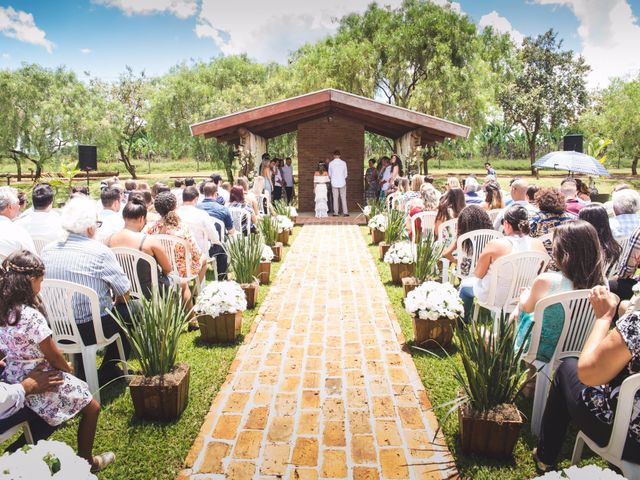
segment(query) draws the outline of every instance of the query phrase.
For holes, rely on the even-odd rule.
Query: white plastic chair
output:
[[[491,229],[482,229],[466,233],[457,238],[456,254],[457,260],[454,275],[461,280],[473,275],[479,257],[486,244],[493,240],[504,236],[500,233]],[[463,249],[463,244],[468,240],[471,244],[471,254],[470,256],[471,262],[468,274],[463,274],[462,269],[462,263],[460,260],[467,255]],[[443,258],[443,272],[447,272],[449,268],[449,261]],[[449,281],[443,278],[443,282]]]
[[[599,446],[580,430],[577,435],[571,462],[573,466],[578,463],[582,455],[582,451],[585,443],[594,452],[608,462],[618,467],[622,472],[625,478],[631,480],[640,480],[640,465],[621,459],[626,440],[630,422],[634,407],[636,393],[640,388],[640,374],[634,374],[623,381],[620,390],[609,443],[604,447]]]
[[[173,272],[176,277],[189,282],[199,277],[195,274],[191,271],[191,254],[187,240],[171,235],[160,234],[156,236],[162,244],[166,253],[169,258]],[[184,277],[180,275],[180,270],[177,261],[177,246],[181,246],[184,250],[186,269],[186,273]]]
[[[267,193],[263,193],[258,197],[258,201],[259,213],[262,215],[270,215],[271,213],[271,202],[270,197]]]
[[[543,272],[551,259],[546,253],[537,251],[527,251],[507,255],[499,258],[493,263],[489,280],[489,294],[486,302],[481,302],[476,298],[473,321],[477,320],[480,307],[487,309],[495,316],[494,332],[497,331],[497,324],[501,314],[513,312],[518,304],[521,290],[525,288],[530,287],[537,275]],[[499,273],[512,272],[512,277],[509,285],[498,285]],[[506,291],[505,301],[497,302],[498,293]]]
[[[523,356],[524,361],[534,366],[538,372],[536,378],[536,383],[531,423],[531,430],[534,435],[539,436],[542,417],[552,377],[552,373],[558,366],[562,359],[573,356],[578,357],[592,329],[595,319],[594,312],[588,299],[589,289],[584,289],[550,295],[540,300],[535,304],[533,324],[528,351]],[[564,311],[564,318],[563,329],[560,335],[553,355],[547,364],[536,359],[542,331],[544,312],[547,308],[554,305],[561,305]]]
[[[189,222],[183,222],[191,234],[194,240],[203,254],[208,255],[209,247],[209,238],[205,229],[201,224]]]
[[[606,270],[608,278],[612,278],[618,275],[618,272],[620,268],[620,260],[624,257],[625,251],[629,242],[630,236],[620,237],[620,238],[616,239],[622,248],[621,253],[617,260],[611,263]]]
[[[230,207],[229,211],[233,220],[234,228],[237,232],[243,232],[247,235],[249,235],[251,230],[251,218],[249,212],[243,208],[237,207]]]
[[[453,240],[457,234],[457,218],[454,218],[441,223],[438,228],[437,235],[438,239],[442,240],[446,236]]]
[[[487,210],[487,214],[489,215],[492,225],[495,222],[498,216],[502,211],[502,209],[493,209],[488,211]]]
[[[413,244],[417,243],[416,240],[417,223],[420,218],[421,225],[421,238],[424,238],[428,231],[434,232],[435,223],[437,212],[427,211],[418,213],[411,217],[411,230],[413,233],[411,237],[411,243]]]
[[[0,434],[0,443],[3,443],[11,439],[14,435],[18,433],[22,430],[27,444],[35,444],[28,422],[24,421],[8,429]]]
[[[48,322],[53,332],[53,337],[59,349],[65,354],[81,354],[86,378],[90,390],[99,403],[100,397],[96,356],[98,350],[102,349],[115,342],[118,350],[123,370],[127,371],[125,354],[120,334],[116,333],[107,339],[104,335],[101,321],[99,301],[97,293],[91,288],[70,282],[45,278],[42,284],[41,294],[48,316]],[[78,295],[86,297],[89,302],[96,341],[95,345],[85,345],[79,332],[75,319],[73,305],[73,298]]]
[[[216,218],[212,218],[215,227],[220,239],[220,242],[223,243],[225,242],[226,232],[226,227],[223,221]]]
[[[32,235],[32,239],[34,243],[36,249],[36,253],[40,256],[44,247],[48,244],[53,242],[55,240],[53,240],[48,236]]]
[[[116,258],[123,269],[131,284],[131,294],[137,298],[145,298],[144,291],[139,280],[137,266],[139,262],[147,262],[151,273],[151,286],[152,290],[157,290],[159,285],[158,278],[158,266],[154,257],[141,251],[129,248],[120,247],[116,247],[111,249],[116,257]]]
[[[389,211],[391,210],[395,207],[394,206],[395,199],[398,194],[396,193],[392,193],[387,196],[385,200],[385,204],[388,212]]]

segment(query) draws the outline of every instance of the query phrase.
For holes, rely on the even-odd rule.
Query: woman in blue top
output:
[[[542,273],[535,279],[530,289],[526,289],[521,296],[519,307],[519,320],[516,341],[516,349],[531,339],[527,335],[533,320],[533,313],[537,302],[550,295],[575,290],[592,288],[604,284],[603,259],[597,234],[595,228],[586,221],[578,220],[571,222],[567,222],[555,228],[552,249],[554,259],[560,271]],[[550,361],[563,328],[565,312],[560,304],[550,306],[544,311],[542,329],[536,359],[546,363]]]

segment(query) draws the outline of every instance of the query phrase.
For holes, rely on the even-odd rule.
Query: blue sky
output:
[[[152,75],[162,74],[175,64],[192,59],[206,59],[220,55],[244,52],[261,61],[286,61],[288,53],[307,41],[314,41],[335,31],[335,18],[350,12],[364,10],[370,0],[269,0],[246,0],[240,4],[221,0],[0,0],[0,68],[16,68],[23,62],[35,62],[49,67],[65,65],[81,74],[86,71],[105,80],[114,80],[127,65]],[[640,27],[635,16],[640,14],[640,0],[460,0],[451,4],[451,8],[468,16],[480,26],[491,25],[500,30],[510,32],[514,38],[541,33],[552,27],[559,32],[567,47],[582,53],[594,69],[589,79],[592,86],[605,85],[610,76],[626,75],[640,70]],[[385,0],[378,3],[397,5],[401,0]],[[432,0],[439,4],[448,0]]]

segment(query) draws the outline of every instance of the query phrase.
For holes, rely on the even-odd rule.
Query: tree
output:
[[[22,169],[21,161],[26,160],[34,163],[36,179],[42,175],[45,163],[53,158],[65,148],[78,141],[84,133],[90,95],[85,85],[78,81],[74,73],[62,67],[50,70],[37,65],[25,65],[13,72],[0,72],[1,109],[0,116],[0,146],[2,150],[0,154],[14,160],[20,176]]]
[[[557,39],[557,35],[552,29],[536,38],[526,38],[518,54],[520,64],[514,78],[499,95],[499,101],[507,120],[522,127],[526,136],[531,164],[535,163],[540,134],[545,127],[552,131],[556,131],[560,128],[574,121],[587,106],[588,96],[585,77],[590,69],[581,56],[574,57],[574,51],[562,51],[562,41]]]

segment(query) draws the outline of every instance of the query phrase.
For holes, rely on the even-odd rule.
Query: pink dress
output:
[[[40,363],[45,363],[45,370],[54,370],[44,358],[38,344],[53,334],[45,318],[39,311],[23,304],[20,320],[17,325],[10,325],[0,326],[0,348],[6,355],[6,367],[0,377],[0,381],[12,384],[20,382]],[[63,372],[64,383],[58,387],[57,391],[27,395],[24,404],[50,425],[57,426],[73,417],[92,400],[92,395],[86,383],[70,374]]]

